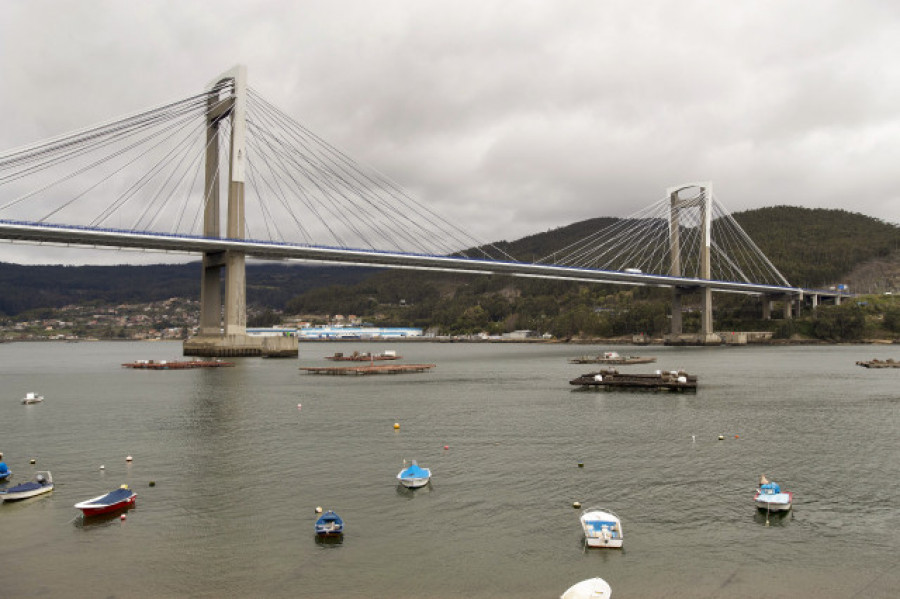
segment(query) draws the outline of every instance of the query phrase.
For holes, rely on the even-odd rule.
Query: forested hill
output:
[[[58,308],[69,304],[100,303],[144,303],[176,297],[200,299],[200,263],[151,265],[147,266],[28,266],[0,263],[0,315],[12,316],[34,308]],[[277,308],[282,308],[289,299],[310,289],[324,285],[354,284],[374,271],[370,267],[314,266],[299,264],[249,264],[247,266],[247,300],[249,304]]]
[[[900,226],[857,213],[831,209],[814,209],[786,206],[777,206],[734,213],[734,217],[763,252],[793,286],[815,287],[839,281],[861,263],[889,256],[900,249]],[[524,238],[513,242],[499,242],[494,244],[518,259],[529,262],[545,257],[562,248],[616,222],[614,218],[595,218]]]

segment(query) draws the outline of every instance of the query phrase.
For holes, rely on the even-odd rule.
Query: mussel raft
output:
[[[612,367],[598,372],[584,374],[569,382],[573,385],[579,385],[585,387],[650,389],[680,391],[692,391],[697,389],[697,376],[688,374],[684,370],[672,371],[657,371],[652,374],[622,374]]]

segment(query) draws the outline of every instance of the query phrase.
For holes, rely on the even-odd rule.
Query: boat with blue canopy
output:
[[[754,500],[758,509],[770,512],[786,511],[792,509],[793,496],[792,492],[782,491],[780,485],[774,482],[770,482],[764,475],[760,475],[759,486],[754,497]]]
[[[429,483],[431,476],[431,469],[420,467],[414,459],[411,465],[403,469],[398,473],[397,478],[404,487],[411,488],[415,488],[422,487]]]
[[[343,534],[344,523],[341,517],[331,510],[328,510],[319,517],[315,524],[315,534],[320,537],[338,536]]]
[[[35,480],[16,485],[0,492],[0,498],[4,501],[15,501],[25,499],[53,491],[53,486],[52,477],[50,471],[40,471],[35,473]]]
[[[121,487],[103,495],[75,504],[75,508],[80,509],[85,516],[90,516],[102,514],[125,508],[131,507],[135,504],[137,494],[126,485],[122,485]]]
[[[619,516],[606,509],[597,507],[584,510],[580,516],[580,520],[588,547],[603,548],[622,548],[624,540],[622,526]]]

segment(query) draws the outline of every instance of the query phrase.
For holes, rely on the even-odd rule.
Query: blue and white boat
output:
[[[25,499],[49,492],[53,490],[52,474],[48,471],[38,471],[35,476],[35,480],[16,485],[0,492],[0,498],[4,501],[13,501]]]
[[[622,548],[624,540],[622,526],[619,516],[608,510],[596,507],[583,510],[580,519],[588,547],[601,548]]]
[[[320,537],[338,536],[343,534],[344,523],[341,517],[333,511],[329,510],[322,514],[317,520],[315,524],[315,534]]]
[[[425,486],[429,483],[431,476],[431,470],[428,468],[423,468],[417,465],[417,461],[413,460],[411,465],[403,469],[398,473],[397,478],[402,486],[409,488],[416,488]]]
[[[11,476],[12,472],[8,467],[5,462],[0,461],[0,481],[5,481]]]
[[[760,475],[759,487],[754,497],[754,500],[758,509],[773,512],[786,511],[792,509],[793,493],[782,491],[778,483],[768,481],[764,475]]]

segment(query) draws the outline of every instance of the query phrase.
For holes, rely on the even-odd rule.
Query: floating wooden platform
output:
[[[586,387],[608,388],[666,390],[675,391],[692,391],[697,389],[697,376],[688,374],[683,371],[659,371],[653,374],[621,374],[615,369],[605,369],[598,372],[585,374],[570,381],[570,384]]]
[[[580,364],[593,363],[619,365],[646,364],[656,362],[656,357],[650,357],[626,356],[610,357],[600,356],[583,356],[576,358],[569,359],[569,363],[575,363]]]
[[[870,368],[900,368],[900,361],[896,361],[892,359],[882,360],[876,359],[868,361],[857,361],[856,364],[863,367]]]
[[[152,360],[140,360],[130,363],[123,363],[121,367],[136,369],[169,370],[204,368],[230,367],[236,364],[233,362],[228,362],[220,360],[204,360],[172,361],[162,360],[158,361]]]
[[[312,374],[339,375],[359,375],[382,374],[395,374],[423,372],[434,368],[436,364],[389,364],[387,365],[351,366],[343,367],[302,367],[299,369]]]
[[[326,356],[325,359],[335,361],[372,361],[397,360],[402,357],[393,352],[380,354],[364,353],[360,353],[355,351],[351,354],[345,354],[341,352],[337,352],[332,356]]]

